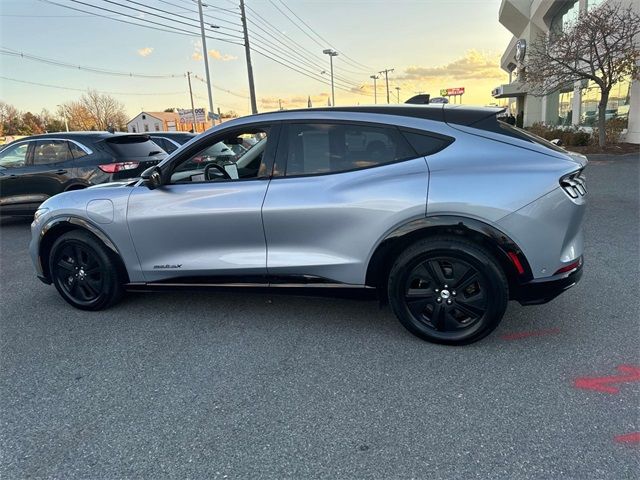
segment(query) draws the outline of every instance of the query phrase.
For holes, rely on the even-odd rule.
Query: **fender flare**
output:
[[[509,266],[507,274],[511,281],[522,283],[533,278],[532,272],[529,264],[521,249],[514,240],[501,230],[483,221],[468,217],[452,215],[434,215],[414,220],[398,226],[388,233],[376,246],[368,261],[365,284],[370,285],[375,283],[374,279],[380,272],[381,265],[384,263],[386,254],[390,252],[397,241],[407,240],[412,241],[420,237],[421,232],[425,235],[435,231],[447,231],[453,234],[472,235],[479,236],[489,245],[493,246],[494,254],[498,254],[498,260],[504,265]],[[515,254],[520,262],[524,273],[518,273],[510,255]]]
[[[44,279],[50,282],[50,274],[48,264],[43,257],[43,253],[48,257],[49,251],[43,251],[43,247],[50,247],[53,242],[45,242],[48,233],[60,226],[67,225],[90,232],[95,236],[110,250],[116,255],[118,259],[122,259],[120,253],[112,240],[98,227],[91,222],[83,218],[71,215],[64,215],[48,220],[41,228],[38,241],[38,259]]]

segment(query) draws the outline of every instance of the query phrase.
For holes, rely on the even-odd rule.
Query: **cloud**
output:
[[[224,54],[217,50],[213,49],[208,50],[208,55],[211,59],[224,62],[236,60],[238,57],[228,54]],[[202,61],[204,57],[203,58],[202,48],[200,43],[195,40],[192,44],[194,49],[191,55],[192,60],[197,61]]]
[[[137,52],[140,56],[145,57],[149,56],[153,52],[154,48],[148,47],[147,47],[137,50]]]
[[[223,54],[219,51],[214,49],[208,51],[208,53],[209,57],[214,59],[215,60],[223,61],[223,62],[235,60],[237,59],[237,57],[229,54]]]
[[[444,65],[436,66],[410,66],[405,69],[404,74],[395,77],[402,80],[426,80],[450,78],[453,79],[500,79],[504,77],[505,73],[500,67],[500,58],[499,54],[489,54],[472,49],[466,52],[465,56]]]

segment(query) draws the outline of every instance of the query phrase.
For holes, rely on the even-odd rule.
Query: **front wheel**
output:
[[[391,268],[388,285],[389,299],[392,309],[403,325],[415,335],[430,342],[453,345],[464,345],[478,341],[493,331],[499,324],[505,311],[508,300],[508,282],[498,262],[481,247],[464,239],[444,237],[421,240],[400,254]]]
[[[69,303],[77,308],[85,310],[100,310],[108,307],[121,298],[122,288],[113,254],[98,240],[88,232],[80,231],[71,231],[62,235],[53,244],[50,257],[50,271],[53,282],[60,295]]]

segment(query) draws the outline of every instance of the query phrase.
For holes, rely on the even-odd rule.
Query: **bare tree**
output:
[[[66,115],[71,130],[106,130],[110,127],[114,127],[116,130],[123,129],[126,124],[127,118],[123,104],[111,96],[106,94],[102,94],[94,90],[89,90],[85,95],[84,93],[78,101],[68,102],[59,107],[58,112],[60,116]]]
[[[598,109],[598,122],[599,146],[605,146],[605,114],[610,92],[613,86],[622,80],[638,78],[640,71],[638,64],[640,56],[636,38],[640,32],[640,16],[629,7],[623,8],[618,2],[607,2],[582,15],[573,23],[568,25],[561,31],[552,31],[547,35],[541,35],[532,44],[527,56],[524,79],[533,94],[544,95],[554,92],[577,81],[586,80],[596,83],[601,93]]]

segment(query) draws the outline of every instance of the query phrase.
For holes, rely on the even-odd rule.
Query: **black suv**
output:
[[[67,132],[40,135],[24,138],[10,143],[0,151],[0,215],[31,215],[43,201],[52,196],[62,192],[79,189],[101,183],[131,179],[139,176],[141,172],[165,158],[167,154],[151,140],[148,135],[99,132]]]
[[[188,132],[154,132],[149,134],[151,140],[163,149],[166,153],[171,153],[176,150],[181,146],[197,136],[196,134]]]

